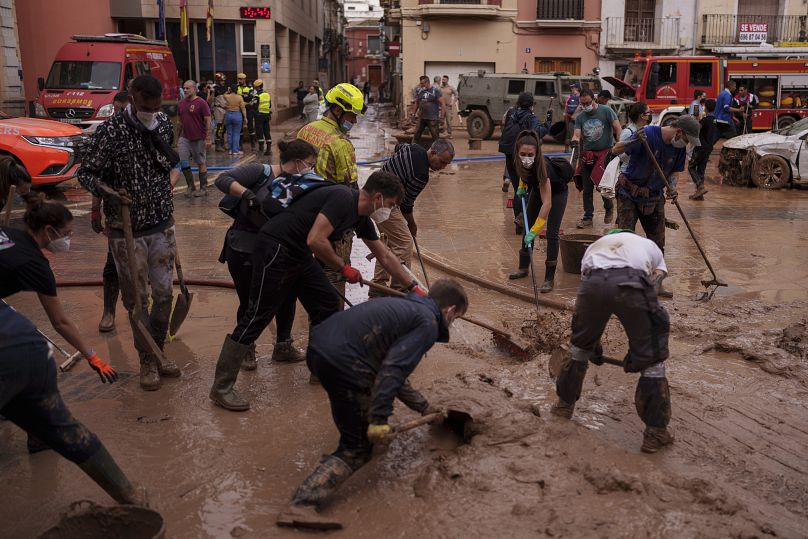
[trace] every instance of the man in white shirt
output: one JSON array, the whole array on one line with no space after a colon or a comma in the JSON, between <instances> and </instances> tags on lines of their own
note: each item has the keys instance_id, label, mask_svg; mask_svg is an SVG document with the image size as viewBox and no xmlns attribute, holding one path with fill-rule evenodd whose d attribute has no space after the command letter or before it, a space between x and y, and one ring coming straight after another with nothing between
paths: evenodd
<instances>
[{"instance_id":1,"label":"man in white shirt","mask_svg":"<svg viewBox=\"0 0 808 539\"><path fill-rule=\"evenodd\" d=\"M665 373L665 361L668 357L669 316L657 299L657 289L668 273L662 252L655 243L628 230L614 229L591 245L582 258L582 280L578 293L572 325L570 356L558 378L556 388L559 399L552 409L552 414L570 419L579 399L589 360L598 365L603 363L600 339L612 314L618 317L629 339L629 350L624 359L624 371L629 372L641 372L635 395L635 404L638 414L646 425L641 451L653 453L673 442L673 436L667 429L671 414L670 392Z\"/></svg>"}]
</instances>

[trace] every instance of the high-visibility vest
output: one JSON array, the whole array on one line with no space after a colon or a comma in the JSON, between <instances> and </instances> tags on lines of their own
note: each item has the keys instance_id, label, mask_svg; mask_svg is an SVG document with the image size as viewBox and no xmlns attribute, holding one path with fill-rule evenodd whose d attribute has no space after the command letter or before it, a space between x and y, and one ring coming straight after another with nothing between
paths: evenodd
<instances>
[{"instance_id":1,"label":"high-visibility vest","mask_svg":"<svg viewBox=\"0 0 808 539\"><path fill-rule=\"evenodd\" d=\"M268 92L263 91L257 94L258 102L258 107L257 109L258 113L267 114L271 113L271 100L270 96Z\"/></svg>"},{"instance_id":2,"label":"high-visibility vest","mask_svg":"<svg viewBox=\"0 0 808 539\"><path fill-rule=\"evenodd\" d=\"M249 86L239 86L238 85L237 90L238 95L244 97L245 95L249 97L249 94L252 92L253 88Z\"/></svg>"}]
</instances>

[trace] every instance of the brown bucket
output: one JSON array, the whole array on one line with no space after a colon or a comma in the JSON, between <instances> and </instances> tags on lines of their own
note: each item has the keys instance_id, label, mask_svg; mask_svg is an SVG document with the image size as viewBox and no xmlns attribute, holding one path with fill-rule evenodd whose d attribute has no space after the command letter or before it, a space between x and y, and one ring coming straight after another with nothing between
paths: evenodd
<instances>
[{"instance_id":1,"label":"brown bucket","mask_svg":"<svg viewBox=\"0 0 808 539\"><path fill-rule=\"evenodd\" d=\"M124 539L163 539L165 535L165 524L161 515L156 511L142 507L130 505L124 505L104 507L85 501L72 504L70 509L62 518L59 523L40 535L38 539L105 539L109 538Z\"/></svg>"},{"instance_id":2,"label":"brown bucket","mask_svg":"<svg viewBox=\"0 0 808 539\"><path fill-rule=\"evenodd\" d=\"M560 250L564 271L573 274L580 274L581 270L581 262L586 249L602 236L590 234L567 234L560 236Z\"/></svg>"}]
</instances>

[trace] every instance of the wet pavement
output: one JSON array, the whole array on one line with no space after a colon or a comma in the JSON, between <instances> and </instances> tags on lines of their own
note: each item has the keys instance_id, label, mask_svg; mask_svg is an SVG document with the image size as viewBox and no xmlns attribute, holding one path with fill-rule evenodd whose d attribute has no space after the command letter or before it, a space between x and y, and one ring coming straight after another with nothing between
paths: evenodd
<instances>
[{"instance_id":1,"label":"wet pavement","mask_svg":"<svg viewBox=\"0 0 808 539\"><path fill-rule=\"evenodd\" d=\"M734 354L711 349L715 342L738 336L756 335L749 347L765 350L767 333L804 314L808 292L808 190L767 191L721 186L710 180L705 202L688 201L693 186L685 173L678 179L682 206L720 277L731 284L711 306L692 302L708 272L684 226L667 234L668 288L674 291L672 355L680 359L671 368L678 443L673 451L651 458L637 456L639 423L632 409L633 379L605 366L588 379L576 422L562 427L545 418L553 394L543 357L519 366L489 343L488 335L462 322L453 327L452 343L432 350L412 379L431 399L451 395L490 410L489 431L467 449L448 453L434 447L423 430L397 442L347 482L328 510L347 525L339 537L389 537L683 536L709 535L710 522L739 533L780 526L780 536L795 536L808 522L804 503L808 471L798 449L808 443L806 372L796 364L785 377ZM198 286L191 314L166 352L183 368L183 378L166 381L158 393L142 393L137 382L137 361L122 306L118 307L118 331L101 337L96 330L102 304L100 287L60 288L63 305L95 348L123 374L119 384L102 386L84 363L59 378L60 388L73 413L99 435L126 472L149 488L153 504L166 518L169 537L292 537L300 534L275 528L274 518L305 474L337 443L323 389L309 385L306 365L276 365L262 359L258 372L241 374L239 385L251 398L253 410L239 415L216 408L206 399L222 338L234 326L235 296L231 290ZM458 163L435 175L416 203L420 248L455 268L530 294L530 279L509 283L507 273L515 269L519 244L501 187L503 161ZM110 504L106 495L70 463L50 452L27 456L24 433L0 421L0 480L7 484L0 507L3 536L32 537L54 524L72 501L85 498ZM187 278L228 282L227 269L216 261L229 219L217 209L218 194L205 198L176 197L177 240ZM59 282L99 281L107 244L90 230L86 192L68 186L60 190L79 216L70 254L49 257ZM518 332L523 321L536 317L531 305L470 284L471 314ZM381 111L373 109L351 135L361 162L389 153L395 141ZM54 334L35 298L21 294L9 301L50 335ZM550 299L573 302L579 278L560 269ZM572 188L562 228L569 235L582 213L580 195ZM494 155L496 141L485 141L482 151L467 151L465 138L455 130L458 156ZM353 260L367 278L373 274L362 243L356 242ZM593 508L592 522L568 514L571 492L574 503ZM308 330L304 311L299 308L293 334L302 346ZM271 355L273 328L258 341L259 355ZM604 231L602 205L597 202L594 232ZM364 288L349 286L349 298L356 302L367 296ZM520 432L536 428L538 438L519 443ZM604 342L616 351L625 344L615 335ZM542 406L541 420L524 408L531 403ZM692 477L723 478L704 486ZM413 417L397 407L395 422ZM673 206L667 207L669 218L682 223ZM226 166L233 161L217 156L213 164ZM543 270L543 255L539 250L535 265ZM636 524L620 528L630 513ZM427 266L433 280L442 273ZM363 180L374 168L362 167ZM553 322L568 328L568 318Z\"/></svg>"}]
</instances>

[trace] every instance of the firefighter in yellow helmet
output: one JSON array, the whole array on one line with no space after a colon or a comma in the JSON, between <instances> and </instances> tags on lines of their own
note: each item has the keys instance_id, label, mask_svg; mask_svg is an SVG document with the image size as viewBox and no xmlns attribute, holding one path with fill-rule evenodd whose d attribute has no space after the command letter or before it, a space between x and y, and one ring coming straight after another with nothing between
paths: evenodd
<instances>
[{"instance_id":1,"label":"firefighter in yellow helmet","mask_svg":"<svg viewBox=\"0 0 808 539\"><path fill-rule=\"evenodd\" d=\"M256 79L253 84L254 90L251 109L254 111L255 133L259 145L258 156L271 154L272 140L270 131L271 109L271 98L269 93L264 91L262 79Z\"/></svg>"},{"instance_id":2,"label":"firefighter in yellow helmet","mask_svg":"<svg viewBox=\"0 0 808 539\"><path fill-rule=\"evenodd\" d=\"M297 138L308 142L319 149L315 170L317 174L328 180L349 185L357 189L357 170L355 150L347 135L357 121L357 117L364 114L366 110L363 94L356 86L348 83L341 83L330 89L325 95L326 111L321 119L310 123L299 130ZM352 232L343 238L334 242L333 246L337 254L342 257L345 263L349 264L352 244ZM328 278L344 296L345 284L340 274L325 266L325 271Z\"/></svg>"},{"instance_id":3,"label":"firefighter in yellow helmet","mask_svg":"<svg viewBox=\"0 0 808 539\"><path fill-rule=\"evenodd\" d=\"M251 149L254 151L255 147L255 134L254 109L251 105L254 98L254 90L253 86L247 83L247 75L244 73L238 73L237 78L238 82L237 91L238 95L241 96L245 103L246 113L246 127ZM245 136L241 139L244 140Z\"/></svg>"}]
</instances>

